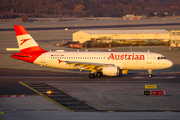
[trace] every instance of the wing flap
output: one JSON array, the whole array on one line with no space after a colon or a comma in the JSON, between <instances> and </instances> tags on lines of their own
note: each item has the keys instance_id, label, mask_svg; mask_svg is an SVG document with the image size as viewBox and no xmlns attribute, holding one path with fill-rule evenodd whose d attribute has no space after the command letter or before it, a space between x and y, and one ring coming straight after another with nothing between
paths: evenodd
<instances>
[{"instance_id":1,"label":"wing flap","mask_svg":"<svg viewBox=\"0 0 180 120\"><path fill-rule=\"evenodd\" d=\"M95 63L83 62L69 61L61 61L63 62L67 62L65 63L74 67L78 67L79 69L84 70L97 71L99 69L100 69L105 66L114 66L114 64L106 64L102 63L104 64L100 63Z\"/></svg>"}]
</instances>

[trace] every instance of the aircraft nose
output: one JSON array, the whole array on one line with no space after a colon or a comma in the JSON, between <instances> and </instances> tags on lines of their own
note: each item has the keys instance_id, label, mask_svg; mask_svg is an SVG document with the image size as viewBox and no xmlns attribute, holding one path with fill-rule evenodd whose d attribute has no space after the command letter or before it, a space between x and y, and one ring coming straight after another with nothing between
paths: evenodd
<instances>
[{"instance_id":1,"label":"aircraft nose","mask_svg":"<svg viewBox=\"0 0 180 120\"><path fill-rule=\"evenodd\" d=\"M170 67L173 65L173 62L169 60L168 61L167 66Z\"/></svg>"}]
</instances>

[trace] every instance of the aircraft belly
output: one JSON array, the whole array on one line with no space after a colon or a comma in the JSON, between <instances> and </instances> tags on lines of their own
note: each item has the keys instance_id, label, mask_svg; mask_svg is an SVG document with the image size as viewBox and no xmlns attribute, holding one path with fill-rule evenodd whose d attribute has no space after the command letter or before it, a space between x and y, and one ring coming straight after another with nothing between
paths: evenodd
<instances>
[{"instance_id":1,"label":"aircraft belly","mask_svg":"<svg viewBox=\"0 0 180 120\"><path fill-rule=\"evenodd\" d=\"M130 69L135 70L147 70L149 68L149 64L148 66L145 61L139 60L132 60L132 63L130 67L129 65Z\"/></svg>"}]
</instances>

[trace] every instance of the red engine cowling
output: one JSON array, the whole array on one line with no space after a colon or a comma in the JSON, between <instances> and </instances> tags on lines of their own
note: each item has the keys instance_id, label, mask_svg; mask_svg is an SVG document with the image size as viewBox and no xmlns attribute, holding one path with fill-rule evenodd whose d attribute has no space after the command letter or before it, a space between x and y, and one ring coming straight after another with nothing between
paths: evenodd
<instances>
[{"instance_id":1,"label":"red engine cowling","mask_svg":"<svg viewBox=\"0 0 180 120\"><path fill-rule=\"evenodd\" d=\"M119 75L119 67L113 66L109 66L107 67L103 67L102 72L104 75L109 76L115 76Z\"/></svg>"}]
</instances>

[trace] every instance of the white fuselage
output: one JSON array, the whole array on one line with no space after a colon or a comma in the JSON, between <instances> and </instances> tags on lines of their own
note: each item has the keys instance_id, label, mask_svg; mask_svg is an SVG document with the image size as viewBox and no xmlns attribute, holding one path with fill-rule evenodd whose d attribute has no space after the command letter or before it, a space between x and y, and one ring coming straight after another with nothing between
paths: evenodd
<instances>
[{"instance_id":1,"label":"white fuselage","mask_svg":"<svg viewBox=\"0 0 180 120\"><path fill-rule=\"evenodd\" d=\"M90 64L96 63L101 64L110 64L119 67L120 69L135 70L151 70L164 69L172 66L172 62L164 57L163 55L157 53L147 52L46 52L37 58L34 62L36 64L37 64L50 67L65 69L79 69L79 66L73 66L66 63L69 62L77 62L78 65L78 62Z\"/></svg>"},{"instance_id":2,"label":"white fuselage","mask_svg":"<svg viewBox=\"0 0 180 120\"><path fill-rule=\"evenodd\" d=\"M128 70L148 70L149 74L149 77L152 77L152 70L163 69L171 67L174 64L169 60L168 60L162 55L157 53L145 52L68 52L62 51L48 52L42 49L25 29L22 25L14 25L14 27L20 51L20 53L14 53L10 56L13 57L13 58L28 62L50 67L65 69L73 69L88 70L92 72L89 75L90 78L94 78L95 76L94 74L95 72L97 77L101 77L103 73L103 75L112 76L116 76L120 73L124 74L128 73Z\"/></svg>"}]
</instances>

